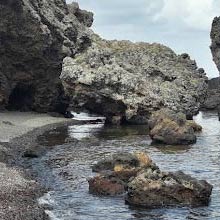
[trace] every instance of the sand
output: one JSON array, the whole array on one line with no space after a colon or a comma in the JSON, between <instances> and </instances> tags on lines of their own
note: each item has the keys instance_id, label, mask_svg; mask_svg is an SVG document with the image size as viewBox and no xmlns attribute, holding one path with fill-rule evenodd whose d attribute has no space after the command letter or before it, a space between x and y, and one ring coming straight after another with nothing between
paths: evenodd
<instances>
[{"instance_id":1,"label":"sand","mask_svg":"<svg viewBox=\"0 0 220 220\"><path fill-rule=\"evenodd\" d=\"M12 139L16 137L18 137L36 128L38 128L46 125L64 122L68 121L71 119L67 119L60 117L61 118L55 117L53 117L47 114L42 114L31 112L0 112L0 142L8 142Z\"/></svg>"}]
</instances>

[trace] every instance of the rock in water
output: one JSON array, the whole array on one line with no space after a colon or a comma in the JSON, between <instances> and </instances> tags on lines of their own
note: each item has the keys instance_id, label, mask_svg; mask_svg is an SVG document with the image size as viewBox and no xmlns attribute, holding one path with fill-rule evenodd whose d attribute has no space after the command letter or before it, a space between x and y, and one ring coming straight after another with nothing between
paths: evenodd
<instances>
[{"instance_id":1,"label":"rock in water","mask_svg":"<svg viewBox=\"0 0 220 220\"><path fill-rule=\"evenodd\" d=\"M173 111L169 109L161 109L161 110L154 112L151 117L149 121L150 133L150 137L151 137L153 141L161 143L174 145L178 144L179 145L183 145L192 144L196 142L196 137L195 132L201 131L202 127L194 122L186 120L186 116L182 113L176 113Z\"/></svg>"},{"instance_id":2,"label":"rock in water","mask_svg":"<svg viewBox=\"0 0 220 220\"><path fill-rule=\"evenodd\" d=\"M0 108L6 108L18 110L35 110L41 112L55 111L63 113L68 105L69 101L65 94L61 83L59 77L62 67L62 61L65 56L72 56L79 52L82 52L90 43L90 32L88 28L92 24L93 18L93 14L79 9L78 4L74 3L70 5L66 4L65 0L1 0L0 3L0 88Z\"/></svg>"},{"instance_id":3,"label":"rock in water","mask_svg":"<svg viewBox=\"0 0 220 220\"><path fill-rule=\"evenodd\" d=\"M159 170L146 169L139 173L137 177L128 184L128 194L126 200L129 204L137 206L145 207L150 208L155 208L169 206L185 206L199 206L208 205L210 200L210 196L212 191L212 186L204 180L197 180L194 178L179 171L174 173L168 172L162 172L158 169Z\"/></svg>"},{"instance_id":4,"label":"rock in water","mask_svg":"<svg viewBox=\"0 0 220 220\"><path fill-rule=\"evenodd\" d=\"M201 102L203 102L206 95L207 83L207 79L203 70L197 68L195 61L190 60L189 54L185 54L178 56L169 48L159 44L138 43L134 43L127 41L106 41L94 35L92 45L82 53L77 55L73 58L68 57L64 59L63 68L61 78L66 91L72 98L75 105L103 115L107 117L107 121L112 122L117 118L116 123L125 121L129 123L141 124L146 123L151 113L156 110L167 107L177 112L182 112L190 116L198 112Z\"/></svg>"},{"instance_id":5,"label":"rock in water","mask_svg":"<svg viewBox=\"0 0 220 220\"><path fill-rule=\"evenodd\" d=\"M152 168L157 166L151 162L151 158L146 154L142 152L138 152L133 154L123 152L115 154L108 158L104 159L100 161L92 167L92 171L100 173L98 175L88 180L89 184L89 191L90 193L102 196L112 196L124 193L126 192L128 183L131 178L136 176L139 171L144 167L150 167Z\"/></svg>"},{"instance_id":6,"label":"rock in water","mask_svg":"<svg viewBox=\"0 0 220 220\"><path fill-rule=\"evenodd\" d=\"M131 205L152 208L160 208L166 206L201 206L208 205L213 187L207 182L203 180L198 180L180 171L176 172L162 172L145 152L141 152L130 154L132 153L121 152L123 153L117 153L106 159L99 161L92 169L98 172L98 175L88 180L89 184L89 192L96 195L103 196L113 196L126 193L127 192L125 199Z\"/></svg>"}]
</instances>

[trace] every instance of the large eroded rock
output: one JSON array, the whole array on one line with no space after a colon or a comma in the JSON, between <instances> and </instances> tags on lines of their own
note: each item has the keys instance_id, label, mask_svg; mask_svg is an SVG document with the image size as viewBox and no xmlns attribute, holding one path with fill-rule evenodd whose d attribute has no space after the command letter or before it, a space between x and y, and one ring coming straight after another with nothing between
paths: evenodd
<instances>
[{"instance_id":1,"label":"large eroded rock","mask_svg":"<svg viewBox=\"0 0 220 220\"><path fill-rule=\"evenodd\" d=\"M0 3L0 109L6 108L20 110L33 110L42 112L53 111L64 112L69 102L65 96L63 88L59 78L61 71L63 58L66 56L74 56L76 53L81 52L90 44L90 32L88 28L92 24L93 18L93 14L79 9L78 4L74 3L70 5L66 4L65 0L1 0Z\"/></svg>"},{"instance_id":2,"label":"large eroded rock","mask_svg":"<svg viewBox=\"0 0 220 220\"><path fill-rule=\"evenodd\" d=\"M64 59L63 68L61 78L66 91L72 98L75 106L87 109L106 116L108 121L113 122L124 121L132 123L145 123L152 112L163 107L167 107L177 112L182 112L188 115L193 115L198 112L201 103L205 97L207 87L205 74L203 69L198 69L195 61L190 60L190 57L186 54L178 56L171 49L160 44L134 43L127 41L108 41L100 39L98 36L93 36L93 41L92 46L74 58L68 57Z\"/></svg>"},{"instance_id":3,"label":"large eroded rock","mask_svg":"<svg viewBox=\"0 0 220 220\"><path fill-rule=\"evenodd\" d=\"M150 136L154 142L163 143L163 144L180 145L185 145L192 144L196 142L196 137L195 132L201 131L202 127L191 120L187 120L185 115L182 113L176 113L173 111L169 109L161 109L161 110L154 112L149 120Z\"/></svg>"}]
</instances>

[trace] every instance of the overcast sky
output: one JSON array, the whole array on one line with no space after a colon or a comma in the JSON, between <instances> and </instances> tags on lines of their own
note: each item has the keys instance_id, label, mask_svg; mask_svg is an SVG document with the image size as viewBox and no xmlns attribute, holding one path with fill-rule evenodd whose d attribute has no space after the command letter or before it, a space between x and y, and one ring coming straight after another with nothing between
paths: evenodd
<instances>
[{"instance_id":1,"label":"overcast sky","mask_svg":"<svg viewBox=\"0 0 220 220\"><path fill-rule=\"evenodd\" d=\"M158 42L166 45L170 47L179 54L185 52L189 53L191 57L196 60L199 67L203 67L206 71L209 77L213 77L218 76L218 72L214 63L213 64L211 53L209 48L210 44L210 32L212 20L216 16L220 16L220 0L78 0L80 7L91 11L94 13L94 24L92 29L101 36L107 39L127 39L133 41ZM67 0L67 2L71 2L71 0Z\"/></svg>"}]
</instances>

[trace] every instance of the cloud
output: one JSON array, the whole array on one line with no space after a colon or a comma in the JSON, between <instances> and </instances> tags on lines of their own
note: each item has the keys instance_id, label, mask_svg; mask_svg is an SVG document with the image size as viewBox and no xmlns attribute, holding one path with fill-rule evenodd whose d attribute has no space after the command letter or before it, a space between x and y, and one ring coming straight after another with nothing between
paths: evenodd
<instances>
[{"instance_id":1,"label":"cloud","mask_svg":"<svg viewBox=\"0 0 220 220\"><path fill-rule=\"evenodd\" d=\"M175 23L179 25L185 26L186 28L190 28L196 30L206 30L210 29L210 25L212 21L213 17L214 17L220 14L220 7L216 7L216 4L218 4L216 0L186 0L182 1L172 0L164 0L164 2L163 7L161 11L156 13L154 17L155 22L156 21L162 21L171 23Z\"/></svg>"},{"instance_id":2,"label":"cloud","mask_svg":"<svg viewBox=\"0 0 220 220\"><path fill-rule=\"evenodd\" d=\"M213 77L218 75L217 69L212 59L211 53L209 47L210 43L210 32L212 20L216 16L220 16L220 0L135 0L113 0L109 1L105 0L77 0L81 8L94 12L94 23L92 29L104 38L109 39L125 39L134 41L157 42L164 44L172 48L176 52L180 54L186 52L190 54L192 58L196 60L199 66L205 68L208 76Z\"/></svg>"}]
</instances>

